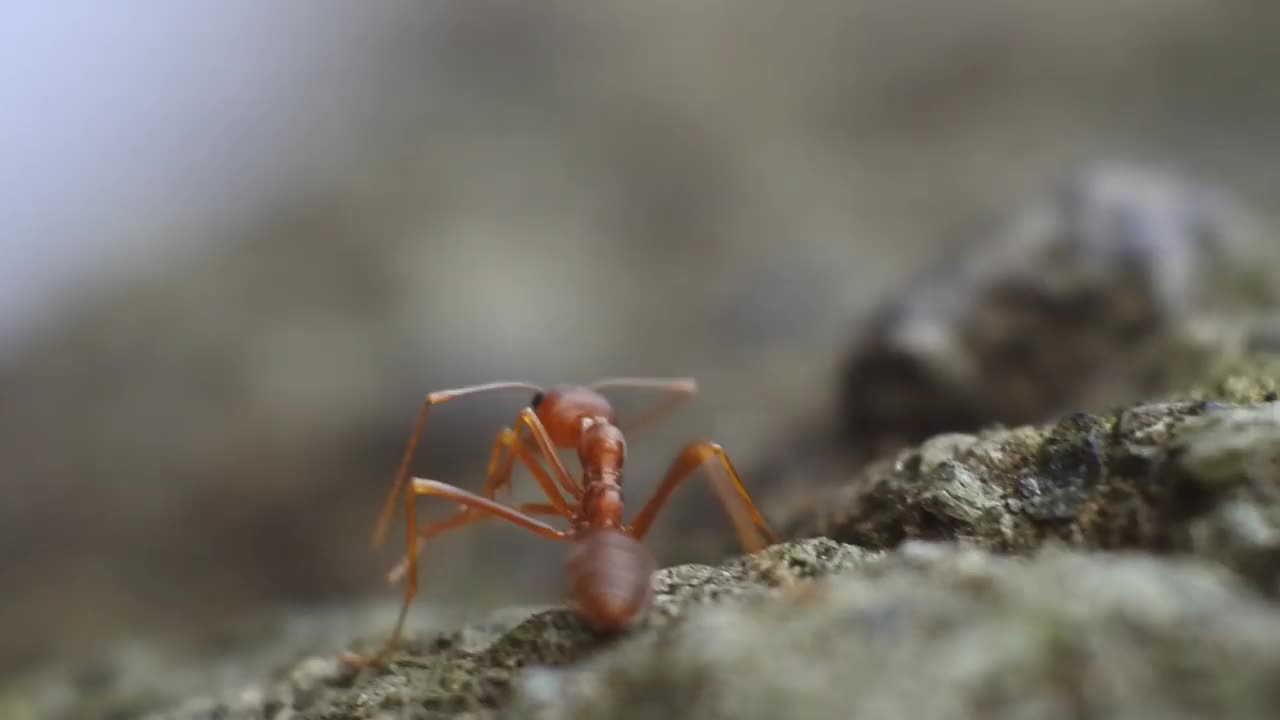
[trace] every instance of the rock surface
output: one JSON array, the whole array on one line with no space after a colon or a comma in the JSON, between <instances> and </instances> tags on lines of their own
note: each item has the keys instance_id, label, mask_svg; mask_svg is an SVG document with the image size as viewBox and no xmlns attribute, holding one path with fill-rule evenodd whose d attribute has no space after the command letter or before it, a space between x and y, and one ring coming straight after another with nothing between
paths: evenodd
<instances>
[{"instance_id":1,"label":"rock surface","mask_svg":"<svg viewBox=\"0 0 1280 720\"><path fill-rule=\"evenodd\" d=\"M620 717L725 718L885 716L926 718L1003 717L1273 717L1280 704L1280 608L1271 600L1280 588L1280 403L1262 365L1241 360L1183 395L1230 396L1230 404L1189 397L1138 405L1104 416L1077 414L1051 425L943 435L877 465L804 521L815 538L787 542L718 567L684 564L655 574L654 609L620 637L596 636L569 608L515 609L470 622L415 611L410 638L386 668L351 671L337 663L338 651L372 649L386 632L389 609L294 616L270 630L251 627L220 661L180 659L147 648L122 651L93 667L59 671L0 694L0 709L16 720L96 717L189 720L495 717L564 718Z\"/></svg>"},{"instance_id":2,"label":"rock surface","mask_svg":"<svg viewBox=\"0 0 1280 720\"><path fill-rule=\"evenodd\" d=\"M928 266L914 278L882 299L853 339L842 369L836 411L792 420L770 440L776 448L750 471L756 496L779 520L807 510L832 487L847 485L850 477L867 477L864 466L939 435L1047 423L1074 412L1105 414L1109 409L1157 399L1259 402L1280 378L1280 362L1261 360L1256 354L1279 349L1280 258L1269 235L1250 209L1207 182L1142 166L1103 162L1081 169ZM689 522L685 537L698 534L697 524Z\"/></svg>"},{"instance_id":3,"label":"rock surface","mask_svg":"<svg viewBox=\"0 0 1280 720\"><path fill-rule=\"evenodd\" d=\"M1052 549L1025 561L998 557L979 551L927 546L910 548L814 585L809 591L746 606L728 605L693 612L681 625L646 634L571 671L541 671L525 675L510 716L555 720L599 718L1044 718L1272 718L1280 704L1280 613L1221 571L1201 564L1162 562L1148 557L1085 555Z\"/></svg>"},{"instance_id":4,"label":"rock surface","mask_svg":"<svg viewBox=\"0 0 1280 720\"><path fill-rule=\"evenodd\" d=\"M476 620L418 603L403 648L385 668L350 671L336 661L340 651L371 651L388 630L394 606L302 613L245 627L216 658L186 656L150 646L126 646L93 662L53 669L0 690L0 712L14 720L99 718L189 720L495 717L846 717L850 712L891 717L1274 717L1280 706L1280 479L1280 357L1239 355L1221 357L1199 383L1166 398L1098 415L1076 413L1050 424L940 435L865 469L783 529L790 541L719 566L679 565L656 573L654 609L621 636L599 637L567 608L514 608Z\"/></svg>"},{"instance_id":5,"label":"rock surface","mask_svg":"<svg viewBox=\"0 0 1280 720\"><path fill-rule=\"evenodd\" d=\"M659 598L654 612L621 638L597 638L568 609L516 610L456 629L419 633L384 670L343 671L332 654L301 653L286 663L279 654L288 643L271 642L275 659L247 652L243 686L226 683L218 693L164 698L180 669L153 664L146 683L105 680L97 704L63 705L58 715L30 702L5 708L14 719L87 717L198 720L502 717L538 719L641 718L911 717L916 718L1268 718L1280 707L1280 609L1220 565L1194 558L1175 560L1130 553L1090 553L1050 547L1022 557L1000 556L970 545L913 541L884 554L824 539L786 543L718 567L687 565L662 570L654 579Z\"/></svg>"},{"instance_id":6,"label":"rock surface","mask_svg":"<svg viewBox=\"0 0 1280 720\"><path fill-rule=\"evenodd\" d=\"M1280 408L1268 381L1234 389L1262 401L1237 405L1191 400L1135 405L1106 415L1072 414L1051 425L988 430L977 434L944 434L868 467L864 475L789 523L790 536L820 535L870 548L891 548L908 539L969 541L999 552L1030 552L1050 541L1088 549L1141 549L1157 553L1192 552L1214 557L1243 572L1269 590L1277 590L1280 553Z\"/></svg>"},{"instance_id":7,"label":"rock surface","mask_svg":"<svg viewBox=\"0 0 1280 720\"><path fill-rule=\"evenodd\" d=\"M32 684L38 692L0 692L0 706L15 720L70 720L91 717L133 718L146 709L151 720L230 720L266 718L432 718L495 710L509 699L514 679L524 666L563 666L608 649L620 639L593 635L576 613L564 608L506 610L463 626L428 615L427 631L414 632L385 668L353 672L337 663L338 654L356 637L365 637L356 650L372 650L383 638L394 609L381 607L375 612L314 615L292 619L265 633L261 627L250 629L257 642L247 642L218 662L186 663L154 653L122 651L102 661L92 688L83 683L84 671L61 671ZM704 605L758 601L803 590L813 579L861 567L882 555L823 539L776 546L720 566L684 565L661 570L653 579L656 596L653 608L631 631L644 635L678 620L692 608Z\"/></svg>"}]
</instances>

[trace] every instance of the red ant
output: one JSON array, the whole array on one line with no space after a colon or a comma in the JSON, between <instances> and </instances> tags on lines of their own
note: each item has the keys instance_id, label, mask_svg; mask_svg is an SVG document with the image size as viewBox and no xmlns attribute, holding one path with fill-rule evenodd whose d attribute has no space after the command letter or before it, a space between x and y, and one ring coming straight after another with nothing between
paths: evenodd
<instances>
[{"instance_id":1,"label":"red ant","mask_svg":"<svg viewBox=\"0 0 1280 720\"><path fill-rule=\"evenodd\" d=\"M430 393L421 407L395 479L373 533L374 546L383 543L397 497L403 489L408 536L406 556L388 577L392 582L407 574L406 590L396 623L382 650L369 657L345 655L346 662L358 666L378 663L397 647L409 606L417 591L417 558L424 541L439 534L490 517L498 517L544 537L572 542L566 570L573 600L589 624L599 632L618 631L647 607L652 598L651 575L658 568L651 554L640 544L670 494L699 468L705 468L748 553L778 541L752 502L728 456L719 445L709 442L691 442L675 459L655 493L628 525L623 522L622 474L627 445L612 406L601 393L608 389L637 389L664 392L672 396L630 423L631 430L654 421L697 392L692 379L612 378L588 386L563 385L547 389L526 382L498 382ZM528 407L522 409L513 425L500 431L492 445L487 475L479 495L438 481L414 477L405 488L413 455L431 407L464 396L514 388L534 392ZM497 492L509 486L516 457L524 463L550 503L527 503L511 507L497 502ZM440 496L462 505L454 514L417 530L415 501L418 495ZM580 482L568 472L557 451L576 449L583 473ZM562 531L531 516L559 516L569 521L571 527ZM539 454L551 471L537 461Z\"/></svg>"}]
</instances>

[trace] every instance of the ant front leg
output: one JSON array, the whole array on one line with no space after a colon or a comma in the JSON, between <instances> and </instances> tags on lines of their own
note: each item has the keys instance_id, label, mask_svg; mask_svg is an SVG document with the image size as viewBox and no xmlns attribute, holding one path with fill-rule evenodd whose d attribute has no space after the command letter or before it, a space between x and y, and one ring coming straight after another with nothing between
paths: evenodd
<instances>
[{"instance_id":1,"label":"ant front leg","mask_svg":"<svg viewBox=\"0 0 1280 720\"><path fill-rule=\"evenodd\" d=\"M561 531L526 514L486 498L438 481L419 478L413 478L409 488L406 510L411 528L416 524L416 498L420 495L430 495L444 498L460 504L485 516L495 516L549 539L563 540L572 538L572 532ZM407 567L407 583L401 608L392 631L383 647L372 656L344 655L343 661L352 667L362 667L380 663L399 643L408 609L417 591L417 560L416 545L411 543ZM440 532L451 528L440 528Z\"/></svg>"},{"instance_id":2,"label":"ant front leg","mask_svg":"<svg viewBox=\"0 0 1280 720\"><path fill-rule=\"evenodd\" d=\"M579 500L583 497L583 488L565 466L540 419L532 408L526 407L521 410L515 425L516 434L525 429L529 431L536 446L541 452L544 460L548 463L560 486L573 498ZM527 445L518 439L513 449L530 467L531 471L536 464ZM553 504L558 503L559 494L553 491L554 487L544 483L545 474L535 474Z\"/></svg>"},{"instance_id":3,"label":"ant front leg","mask_svg":"<svg viewBox=\"0 0 1280 720\"><path fill-rule=\"evenodd\" d=\"M696 442L687 446L674 461L653 496L635 517L627 531L638 540L642 539L650 528L657 515L676 488L700 468L706 468L713 489L733 523L743 547L749 552L756 552L779 540L754 505L729 457L718 444L707 442Z\"/></svg>"},{"instance_id":4,"label":"ant front leg","mask_svg":"<svg viewBox=\"0 0 1280 720\"><path fill-rule=\"evenodd\" d=\"M428 394L421 405L392 486L387 496L372 535L372 544L376 546L381 545L384 540L394 511L395 499L400 493L409 474L409 468L420 437L425 426L428 414L432 407L464 396L480 394L494 391L519 389L527 391L541 392L541 388L533 383L502 381L448 390L433 392Z\"/></svg>"},{"instance_id":5,"label":"ant front leg","mask_svg":"<svg viewBox=\"0 0 1280 720\"><path fill-rule=\"evenodd\" d=\"M514 458L512 447L516 439L516 434L511 428L504 428L497 434L491 448L486 476L479 496L497 501L497 493L504 488L509 488L512 475ZM481 520L484 516L465 506L461 506L453 515L430 524L417 531L410 524L408 528L410 536L409 542L417 546L405 554L387 575L388 583L398 583L406 571L411 553L421 553L426 540L447 531Z\"/></svg>"},{"instance_id":6,"label":"ant front leg","mask_svg":"<svg viewBox=\"0 0 1280 720\"><path fill-rule=\"evenodd\" d=\"M480 511L465 506L454 515L423 527L418 534L416 553L420 555L426 541L445 532L465 526L488 518L489 516ZM541 515L563 517L562 513L554 506L548 503L525 503L514 506L516 511L528 515ZM394 584L403 579L408 570L409 557L407 553L387 575L388 582Z\"/></svg>"},{"instance_id":7,"label":"ant front leg","mask_svg":"<svg viewBox=\"0 0 1280 720\"><path fill-rule=\"evenodd\" d=\"M571 520L576 516L577 507L569 504L557 489L557 485L530 450L522 431L528 429L533 436L534 444L551 463L562 486L571 492L575 501L581 497L581 491L555 453L543 427L533 412L527 408L522 410L512 428L505 428L498 433L491 450L488 468L480 496L494 501L499 490L510 486L515 459L519 458L528 469L551 504L528 504L520 506L538 514L557 515ZM486 515L479 509L463 506L453 515L431 524L417 532L409 525L409 538L410 548L388 575L388 580L394 584L403 576L412 556L420 553L426 540L445 531L459 527L484 519Z\"/></svg>"},{"instance_id":8,"label":"ant front leg","mask_svg":"<svg viewBox=\"0 0 1280 720\"><path fill-rule=\"evenodd\" d=\"M547 497L562 513L568 510L567 503L557 488L557 484L575 500L582 498L581 488L563 464L536 414L529 407L521 411L512 427L501 430L495 439L491 450L486 480L480 494L494 500L498 491L509 487L515 459L519 458L529 470ZM552 469L554 480L534 455L534 451L540 452ZM527 429L532 438L526 438L523 433Z\"/></svg>"}]
</instances>

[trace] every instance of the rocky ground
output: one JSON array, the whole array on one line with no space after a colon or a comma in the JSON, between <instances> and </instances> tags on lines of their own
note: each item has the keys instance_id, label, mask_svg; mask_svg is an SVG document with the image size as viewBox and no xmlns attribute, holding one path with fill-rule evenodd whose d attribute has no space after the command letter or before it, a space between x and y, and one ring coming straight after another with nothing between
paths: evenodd
<instances>
[{"instance_id":1,"label":"rocky ground","mask_svg":"<svg viewBox=\"0 0 1280 720\"><path fill-rule=\"evenodd\" d=\"M926 319L931 333L886 333L883 324L854 350L851 368L867 368L867 356L887 352L909 361L947 346L960 349L962 373L934 359L922 364L915 387L897 378L901 398L934 393L939 402L918 404L923 430L887 422L846 424L840 446L859 450L806 481L811 493L779 525L786 542L718 565L687 564L662 569L655 577L653 610L622 636L598 637L567 607L513 608L485 617L451 615L420 602L408 640L386 667L355 671L338 664L339 651L373 649L388 629L391 607L298 612L246 627L214 656L179 656L149 645L119 648L91 662L35 672L0 691L0 712L13 720L143 717L158 720L492 717L549 718L881 718L1270 718L1280 714L1280 365L1269 326L1241 320L1267 314L1269 300L1256 294L1259 266L1231 250L1231 232L1184 231L1186 201L1152 206L1121 198L1120 208L1159 208L1147 220L1020 244L1065 273L1034 272L1014 261L967 283L930 286L991 301L970 306L952 302L889 317ZM1039 318L991 321L999 288L1020 287L1009 307L1038 308ZM1126 321L1107 326L1062 309L1083 303L1105 317L1107 308L1124 308ZM1019 355L1013 342L1030 324L1041 340ZM1051 381L1054 366L1071 391L1023 392ZM887 350L885 336L937 341ZM1066 364L1043 348L1053 340L1072 356ZM1009 382L1020 356L1030 384ZM907 418L882 398L869 407ZM1115 249L1138 237L1163 243ZM1245 267L1256 282L1236 282ZM924 417L940 408L941 425Z\"/></svg>"},{"instance_id":2,"label":"rocky ground","mask_svg":"<svg viewBox=\"0 0 1280 720\"><path fill-rule=\"evenodd\" d=\"M514 610L456 627L420 629L386 668L350 671L333 654L348 642L364 648L382 637L368 620L359 628L354 616L294 618L199 672L144 658L117 657L99 672L46 681L41 695L9 697L6 718L142 717L163 719L524 717L537 718L823 718L827 717L1266 718L1280 710L1280 609L1274 602L1280 542L1280 407L1272 390L1280 374L1258 381L1262 401L1168 403L1130 408L1128 424L1073 418L1067 443L1061 425L940 437L871 472L871 480L814 525L829 537L790 541L716 567L686 564L658 572L654 609L622 638L596 637L568 608ZM220 692L207 692L215 666L230 674Z\"/></svg>"}]
</instances>

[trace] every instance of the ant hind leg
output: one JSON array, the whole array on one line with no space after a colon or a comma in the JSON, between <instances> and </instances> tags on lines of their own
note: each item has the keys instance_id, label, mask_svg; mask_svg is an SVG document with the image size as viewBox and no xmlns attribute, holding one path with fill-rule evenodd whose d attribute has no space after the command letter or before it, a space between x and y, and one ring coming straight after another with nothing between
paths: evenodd
<instances>
[{"instance_id":1,"label":"ant hind leg","mask_svg":"<svg viewBox=\"0 0 1280 720\"><path fill-rule=\"evenodd\" d=\"M754 505L729 457L719 445L709 442L695 442L687 446L673 462L663 480L651 498L635 517L627 531L639 541L647 533L656 517L676 488L701 468L705 468L714 491L733 523L743 547L749 552L756 552L779 540Z\"/></svg>"}]
</instances>

